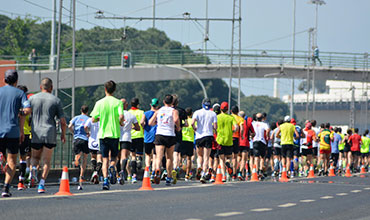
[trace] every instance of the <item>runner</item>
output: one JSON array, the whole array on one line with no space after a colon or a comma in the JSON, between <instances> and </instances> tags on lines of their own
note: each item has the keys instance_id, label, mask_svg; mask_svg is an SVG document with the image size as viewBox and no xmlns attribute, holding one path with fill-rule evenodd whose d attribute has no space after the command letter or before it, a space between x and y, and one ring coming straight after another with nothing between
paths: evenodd
<instances>
[{"instance_id":1,"label":"runner","mask_svg":"<svg viewBox=\"0 0 370 220\"><path fill-rule=\"evenodd\" d=\"M131 130L140 131L140 127L138 123L137 118L129 111L127 111L128 105L126 99L121 99L123 106L124 112L123 110L125 120L124 121L124 125L120 127L120 160L121 170L119 174L118 182L122 185L127 177L128 182L130 179L132 183L137 183L136 169L131 165L132 170L128 169L126 170L128 163L129 155L131 152L131 159L135 158L136 149L134 148L131 137L133 131Z\"/></svg>"},{"instance_id":2,"label":"runner","mask_svg":"<svg viewBox=\"0 0 370 220\"><path fill-rule=\"evenodd\" d=\"M212 168L208 170L209 160L210 155L212 148L214 130L217 130L217 116L215 112L211 111L211 102L208 98L204 98L202 102L202 108L194 112L193 119L191 124L195 132L196 137L196 141L198 161L198 167L197 176L200 175L200 182L205 183L207 179L211 177L212 172ZM208 178L205 177L208 172Z\"/></svg>"},{"instance_id":3,"label":"runner","mask_svg":"<svg viewBox=\"0 0 370 220\"><path fill-rule=\"evenodd\" d=\"M134 129L131 130L132 147L131 156L131 162L130 162L132 174L133 175L132 182L137 182L133 179L136 178L137 170L138 168L140 170L142 166L142 159L144 148L144 133L143 129L141 125L138 126L140 126L140 130L138 131ZM136 116L137 122L140 122L144 114L144 111L139 109L139 104L140 106L139 99L137 98L132 98L131 101L131 109L127 112L130 112L132 115Z\"/></svg>"},{"instance_id":4,"label":"runner","mask_svg":"<svg viewBox=\"0 0 370 220\"><path fill-rule=\"evenodd\" d=\"M219 151L221 150L221 146L216 142L217 137L217 133L215 132L214 131L213 138L212 148L211 150L209 162L209 167L212 167L213 171L212 176L210 180L210 182L215 182L217 169L219 164ZM216 116L220 114L221 112L220 108L220 104L216 103L215 103L212 108L213 110L216 114Z\"/></svg>"},{"instance_id":5,"label":"runner","mask_svg":"<svg viewBox=\"0 0 370 220\"><path fill-rule=\"evenodd\" d=\"M154 180L157 185L160 181L160 169L163 157L166 149L166 168L169 172L166 178L166 185L171 185L172 180L173 158L174 147L176 143L175 125L178 132L182 128L180 127L179 116L178 111L172 107L173 101L173 95L166 95L163 101L164 106L154 113L153 117L149 121L149 125L153 126L157 124L156 134L154 143L156 147L155 149L156 153L155 164L154 162L155 168L154 166L155 173Z\"/></svg>"},{"instance_id":6,"label":"runner","mask_svg":"<svg viewBox=\"0 0 370 220\"><path fill-rule=\"evenodd\" d=\"M250 140L254 137L255 133L254 129L252 125L252 118L246 116L245 115L243 125L242 123L243 129L242 128L241 131L239 145L240 143L240 147L239 151L241 155L238 177L239 180L244 180L243 178L244 176L246 181L247 179L247 175L245 167L248 166L248 159L250 147Z\"/></svg>"},{"instance_id":7,"label":"runner","mask_svg":"<svg viewBox=\"0 0 370 220\"><path fill-rule=\"evenodd\" d=\"M232 106L231 111L232 114L231 114L235 119L238 125L238 129L233 133L233 152L232 161L233 167L232 180L235 181L237 176L238 170L237 171L238 165L238 156L240 152L240 145L239 141L240 137L240 134L243 133L244 125L243 127L244 119L238 115L239 111L239 110L238 106ZM244 166L240 166L239 164L239 168Z\"/></svg>"},{"instance_id":8,"label":"runner","mask_svg":"<svg viewBox=\"0 0 370 220\"><path fill-rule=\"evenodd\" d=\"M102 156L100 151L98 135L99 127L99 123L97 122L92 122L92 118L89 118L86 122L84 126L85 130L86 133L89 138L88 142L88 146L91 154L91 163L93 167L93 172L90 181L94 183L95 184L99 184L99 178L102 166Z\"/></svg>"},{"instance_id":9,"label":"runner","mask_svg":"<svg viewBox=\"0 0 370 220\"><path fill-rule=\"evenodd\" d=\"M37 179L37 168L39 165L41 157L43 160L43 170L40 182L38 188L38 193L45 193L45 187L44 185L50 169L50 164L53 152L53 148L56 147L56 140L57 134L55 116L60 120L61 130L62 132L60 137L63 144L65 141L65 134L67 126L60 99L51 94L53 87L52 80L48 78L43 78L40 86L41 92L32 96L29 100L32 108L32 121L31 125L32 129L32 141L31 139L32 155L31 162L32 164L31 179Z\"/></svg>"},{"instance_id":10,"label":"runner","mask_svg":"<svg viewBox=\"0 0 370 220\"><path fill-rule=\"evenodd\" d=\"M264 168L265 170L264 163L265 158L267 151L267 143L268 139L267 136L269 133L269 126L264 122L263 121L263 116L261 113L257 113L256 118L257 120L253 125L255 131L255 135L253 139L253 145L254 163L253 163L258 171L258 175L262 178L264 178Z\"/></svg>"},{"instance_id":11,"label":"runner","mask_svg":"<svg viewBox=\"0 0 370 220\"><path fill-rule=\"evenodd\" d=\"M345 160L346 156L344 152L345 144L345 136L346 135L342 134L342 128L340 127L338 127L338 133L341 137L341 141L338 146L339 152L339 157L338 172L339 174L342 173L342 169L345 168Z\"/></svg>"},{"instance_id":12,"label":"runner","mask_svg":"<svg viewBox=\"0 0 370 220\"><path fill-rule=\"evenodd\" d=\"M95 122L99 121L99 130L98 134L100 149L103 158L102 171L104 179L102 190L109 190L110 188L109 180L111 184L115 184L117 179L116 178L116 171L115 167L116 163L116 158L119 152L118 150L120 134L120 125L123 125L124 121L124 117L123 108L122 102L113 96L116 89L116 83L111 80L104 83L105 91L105 97L97 101L91 114L94 123ZM108 165L109 166L109 179L108 177ZM109 163L109 157L110 156L111 160Z\"/></svg>"},{"instance_id":13,"label":"runner","mask_svg":"<svg viewBox=\"0 0 370 220\"><path fill-rule=\"evenodd\" d=\"M217 136L216 140L217 142L221 147L220 151L219 152L219 156L221 168L221 170L223 177L222 182L226 182L227 177L226 176L225 170L226 162L227 159L231 159L233 150L233 144L232 133L236 131L238 128L237 122L236 122L235 118L228 114L227 113L229 107L227 102L222 102L221 105L221 112L217 117Z\"/></svg>"},{"instance_id":14,"label":"runner","mask_svg":"<svg viewBox=\"0 0 370 220\"><path fill-rule=\"evenodd\" d=\"M273 168L274 172L272 173L272 177L278 177L282 170L281 167L281 139L277 137L277 132L279 129L279 127L282 123L283 125L283 120L279 120L276 124L276 128L273 131L270 137L271 141L272 139L273 150L274 160L274 164Z\"/></svg>"},{"instance_id":15,"label":"runner","mask_svg":"<svg viewBox=\"0 0 370 220\"><path fill-rule=\"evenodd\" d=\"M337 166L339 158L339 143L343 142L341 137L339 133L338 135L338 130L339 130L336 126L331 134L330 139L331 137L331 149L330 164L333 163L335 169L337 169L338 166Z\"/></svg>"},{"instance_id":16,"label":"runner","mask_svg":"<svg viewBox=\"0 0 370 220\"><path fill-rule=\"evenodd\" d=\"M318 161L318 155L319 151L318 153L319 145L319 140L318 137L316 141L313 141L313 161L314 165L316 165ZM320 128L317 127L317 123L316 120L311 120L312 130L314 130L316 134L316 138L320 132Z\"/></svg>"},{"instance_id":17,"label":"runner","mask_svg":"<svg viewBox=\"0 0 370 220\"><path fill-rule=\"evenodd\" d=\"M294 135L294 142L293 159L293 164L291 164L291 177L294 177L295 174L298 174L299 168L301 166L300 161L300 146L301 138L305 136L303 136L302 128L298 125L297 124L295 119L293 118L292 117L291 122L295 127L296 131L297 131L298 135Z\"/></svg>"},{"instance_id":18,"label":"runner","mask_svg":"<svg viewBox=\"0 0 370 220\"><path fill-rule=\"evenodd\" d=\"M362 165L363 165L367 168L369 165L369 152L370 138L366 136L369 134L369 130L365 130L365 131L362 137L362 143L360 151L361 151L362 161ZM368 170L369 172L369 169Z\"/></svg>"},{"instance_id":19,"label":"runner","mask_svg":"<svg viewBox=\"0 0 370 220\"><path fill-rule=\"evenodd\" d=\"M86 169L87 163L87 157L89 153L88 142L88 138L84 128L85 123L86 123L89 118L87 115L88 115L88 106L84 105L82 105L81 110L81 115L75 116L70 122L68 127L70 130L72 134L73 132L74 139L73 143L74 147L73 149L75 154L75 167L78 167L80 170L79 183L78 190L82 190L82 184L84 181L84 174ZM80 165L80 161L82 155L82 166Z\"/></svg>"},{"instance_id":20,"label":"runner","mask_svg":"<svg viewBox=\"0 0 370 220\"><path fill-rule=\"evenodd\" d=\"M320 164L319 176L324 175L328 175L328 170L329 160L331 152L331 137L330 139L331 134L330 127L330 123L326 123L323 130L319 133L318 137L320 140L320 159L319 166Z\"/></svg>"},{"instance_id":21,"label":"runner","mask_svg":"<svg viewBox=\"0 0 370 220\"><path fill-rule=\"evenodd\" d=\"M359 172L360 170L360 161L359 157L361 156L360 149L360 145L362 144L361 140L361 136L358 133L359 129L355 127L354 132L355 132L353 135L352 134L348 140L352 145L351 146L351 150L349 153L349 158L352 159L353 157L353 160L349 161L349 163L351 166L353 161L353 166L352 170L356 172Z\"/></svg>"},{"instance_id":22,"label":"runner","mask_svg":"<svg viewBox=\"0 0 370 220\"><path fill-rule=\"evenodd\" d=\"M18 73L14 70L7 70L4 75L5 86L0 87L0 126L0 153L1 151L4 157L8 151L7 158L8 165L6 169L4 185L2 192L2 197L9 197L12 195L9 191L11 182L16 171L16 165L19 148L19 144L24 140L24 129L25 115L28 115L31 111L30 104L27 100L26 94L21 90L16 88L18 81Z\"/></svg>"},{"instance_id":23,"label":"runner","mask_svg":"<svg viewBox=\"0 0 370 220\"><path fill-rule=\"evenodd\" d=\"M150 167L150 169L152 172L151 177L150 177L152 182L154 182L154 171L153 167L156 165L152 165L151 161L153 157L153 163L154 163L153 153L155 154L154 149L155 151L154 139L155 141L155 135L157 127L157 125L153 126L150 126L148 122L159 108L160 107L159 102L157 98L152 98L150 106L151 106L151 110L145 112L142 118L140 123L144 130L144 139L145 159L145 165Z\"/></svg>"},{"instance_id":24,"label":"runner","mask_svg":"<svg viewBox=\"0 0 370 220\"><path fill-rule=\"evenodd\" d=\"M307 176L309 171L309 168L312 163L313 155L313 142L315 142L317 138L316 135L315 131L312 129L312 125L310 122L306 122L305 127L303 130L304 138L301 138L301 147L302 153L301 151L302 156L301 158L304 170L304 175Z\"/></svg>"},{"instance_id":25,"label":"runner","mask_svg":"<svg viewBox=\"0 0 370 220\"><path fill-rule=\"evenodd\" d=\"M345 145L344 150L345 160L343 166L344 170L347 166L351 166L352 158L351 153L350 155L351 149L351 141L350 143L349 139L352 135L352 130L350 129L348 129L344 139L344 143Z\"/></svg>"},{"instance_id":26,"label":"runner","mask_svg":"<svg viewBox=\"0 0 370 220\"><path fill-rule=\"evenodd\" d=\"M193 149L195 137L194 134L194 130L192 124L192 118L193 114L192 109L189 107L185 109L186 114L188 118L186 123L183 124L187 125L182 128L183 147L182 148L181 156L186 159L186 166L185 181L190 181L190 172L192 168L192 162L191 158L193 155L194 150Z\"/></svg>"}]
</instances>

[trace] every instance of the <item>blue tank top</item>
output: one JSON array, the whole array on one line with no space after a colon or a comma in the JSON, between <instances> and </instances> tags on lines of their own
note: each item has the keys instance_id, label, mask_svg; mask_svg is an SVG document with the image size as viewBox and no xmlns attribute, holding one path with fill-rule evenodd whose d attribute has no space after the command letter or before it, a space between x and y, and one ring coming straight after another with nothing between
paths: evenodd
<instances>
[{"instance_id":1,"label":"blue tank top","mask_svg":"<svg viewBox=\"0 0 370 220\"><path fill-rule=\"evenodd\" d=\"M158 125L152 126L150 126L148 125L149 121L154 114L154 111L149 110L144 113L145 117L145 125L143 129L144 129L144 143L152 143L154 142L157 126Z\"/></svg>"}]
</instances>

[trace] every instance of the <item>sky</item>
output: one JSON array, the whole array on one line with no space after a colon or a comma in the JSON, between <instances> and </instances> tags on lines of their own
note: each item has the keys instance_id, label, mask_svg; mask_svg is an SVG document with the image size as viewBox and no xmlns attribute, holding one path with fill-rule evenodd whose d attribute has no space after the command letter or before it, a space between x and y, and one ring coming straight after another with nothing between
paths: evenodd
<instances>
[{"instance_id":1,"label":"sky","mask_svg":"<svg viewBox=\"0 0 370 220\"><path fill-rule=\"evenodd\" d=\"M319 7L318 20L318 29L317 42L321 51L332 52L351 52L362 53L370 51L370 0L325 0L326 4ZM242 24L242 49L265 49L292 50L293 14L293 0L242 0L241 6ZM94 18L97 10L102 10L106 16L113 16L152 17L152 6L153 0L77 0L76 14L78 19L76 25L78 29L84 28L89 29L96 25L112 28L119 28L124 26L123 20L101 20ZM156 21L156 28L164 31L172 39L188 45L193 49L198 49L204 46L200 43L203 37L205 22L196 23L191 21ZM12 17L28 15L41 17L40 22L51 19L52 0L13 0L5 2L0 9L0 13ZM191 17L204 18L206 13L206 0L156 0L156 17L182 17L183 12L189 12ZM208 48L213 49L230 49L231 43L231 22L210 21L210 28ZM306 0L296 0L296 33L301 32L315 26L315 7ZM247 95L272 95L273 80L269 79L242 79L242 91ZM208 0L208 18L232 18L232 1L218 0ZM308 33L304 32L296 35L296 50L306 50L308 42ZM126 25L132 27L143 30L153 26L151 21L126 21ZM282 95L290 93L290 80L279 80L280 94ZM69 23L70 19L69 14L71 0L64 0L63 23ZM237 79L232 81L236 87Z\"/></svg>"}]
</instances>

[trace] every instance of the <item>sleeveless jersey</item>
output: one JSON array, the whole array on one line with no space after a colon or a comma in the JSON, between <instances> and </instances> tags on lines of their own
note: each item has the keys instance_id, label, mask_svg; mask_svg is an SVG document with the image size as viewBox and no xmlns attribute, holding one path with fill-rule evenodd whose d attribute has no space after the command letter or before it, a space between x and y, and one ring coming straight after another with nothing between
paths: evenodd
<instances>
[{"instance_id":1,"label":"sleeveless jersey","mask_svg":"<svg viewBox=\"0 0 370 220\"><path fill-rule=\"evenodd\" d=\"M176 136L175 133L175 124L173 118L173 114L174 108L164 106L159 109L157 115L157 129L156 133L157 135L172 136Z\"/></svg>"}]
</instances>

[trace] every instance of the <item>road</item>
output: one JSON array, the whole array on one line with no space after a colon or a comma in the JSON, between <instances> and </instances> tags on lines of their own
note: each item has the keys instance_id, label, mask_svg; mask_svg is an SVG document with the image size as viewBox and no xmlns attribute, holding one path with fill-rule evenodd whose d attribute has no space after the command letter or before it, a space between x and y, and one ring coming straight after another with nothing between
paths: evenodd
<instances>
[{"instance_id":1,"label":"road","mask_svg":"<svg viewBox=\"0 0 370 220\"><path fill-rule=\"evenodd\" d=\"M113 185L110 191L101 191L101 185L84 184L84 190L78 191L75 185L71 185L71 191L76 196L68 197L59 197L52 195L58 191L58 186L47 186L45 195L38 195L35 188L19 192L12 188L13 198L0 198L0 213L1 219L51 219L55 220L64 219L191 219L309 219L370 219L370 174L365 174L365 178L355 176L350 178L342 177L322 177L308 180L300 178L288 183L275 182L271 180L260 182L233 182L222 185L202 184L195 182L188 182L180 181L176 185L168 187L162 182L158 185L153 185L154 191L137 191L142 183L119 185Z\"/></svg>"}]
</instances>

